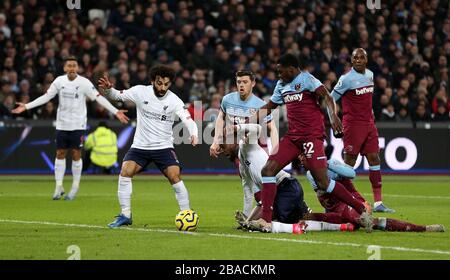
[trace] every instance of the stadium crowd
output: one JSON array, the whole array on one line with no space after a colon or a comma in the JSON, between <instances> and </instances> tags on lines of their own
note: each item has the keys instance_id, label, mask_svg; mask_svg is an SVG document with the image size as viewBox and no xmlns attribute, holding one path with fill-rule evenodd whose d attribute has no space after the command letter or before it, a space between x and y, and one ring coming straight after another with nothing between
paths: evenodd
<instances>
[{"instance_id":1,"label":"stadium crowd","mask_svg":"<svg viewBox=\"0 0 450 280\"><path fill-rule=\"evenodd\" d=\"M213 120L223 95L234 89L234 71L246 68L256 73L257 81L254 93L263 98L269 97L277 81L276 62L280 55L287 52L298 55L304 67L319 79L331 91L340 76L350 69L350 55L354 48L361 47L367 50L369 57L369 67L375 74L374 113L378 121L400 122L423 121L450 121L449 78L450 44L450 3L443 0L382 0L381 9L368 10L365 1L307 0L252 0L178 1L136 0L132 1L80 0L81 9L68 9L65 0L25 1L3 0L0 4L0 118L14 118L10 113L16 102L29 102L45 92L56 76L61 75L63 58L73 54L79 58L80 73L96 84L106 71L118 89L149 83L149 69L156 63L170 64L178 73L171 89L193 110L199 110ZM27 112L18 118L41 119L55 119L58 100L54 99L44 106ZM104 108L91 103L88 114L89 118L112 118ZM193 103L196 99L202 101L203 106L194 108ZM117 104L123 108L132 109L132 104ZM129 110L130 117L135 117L135 111Z\"/></svg>"}]
</instances>

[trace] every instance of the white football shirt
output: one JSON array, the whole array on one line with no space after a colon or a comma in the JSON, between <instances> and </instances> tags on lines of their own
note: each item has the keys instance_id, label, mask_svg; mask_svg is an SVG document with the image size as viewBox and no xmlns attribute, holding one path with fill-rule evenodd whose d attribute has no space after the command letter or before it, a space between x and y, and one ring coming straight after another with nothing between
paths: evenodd
<instances>
[{"instance_id":1,"label":"white football shirt","mask_svg":"<svg viewBox=\"0 0 450 280\"><path fill-rule=\"evenodd\" d=\"M56 128L58 130L70 131L77 130L85 130L86 128L87 116L86 97L90 99L91 101L96 100L98 93L91 81L86 78L79 75L72 81L69 80L67 75L61 75L54 80L45 94L32 102L28 103L26 106L27 109L31 109L38 106L46 103L58 94L59 98L59 104L57 109Z\"/></svg>"},{"instance_id":2,"label":"white football shirt","mask_svg":"<svg viewBox=\"0 0 450 280\"><path fill-rule=\"evenodd\" d=\"M131 148L147 150L156 150L168 148L173 148L173 133L172 128L177 115L182 121L191 120L189 112L184 108L184 104L178 96L169 90L164 96L160 98L155 95L152 85L145 86L143 85L138 85L129 89L119 91L111 89L109 95L114 99L122 101L130 101L136 104L137 116L137 124L134 139Z\"/></svg>"},{"instance_id":3,"label":"white football shirt","mask_svg":"<svg viewBox=\"0 0 450 280\"><path fill-rule=\"evenodd\" d=\"M267 153L255 140L258 139L259 135L250 135L257 130L254 130L246 134L247 141L244 139L239 140L239 151L238 155L240 163L239 167L244 193L244 214L248 215L251 211L253 198L253 194L260 191L262 188L262 178L261 171L269 157ZM277 186L284 178L292 176L290 174L282 170L276 175ZM242 127L249 127L260 126L256 124L243 124Z\"/></svg>"}]
</instances>

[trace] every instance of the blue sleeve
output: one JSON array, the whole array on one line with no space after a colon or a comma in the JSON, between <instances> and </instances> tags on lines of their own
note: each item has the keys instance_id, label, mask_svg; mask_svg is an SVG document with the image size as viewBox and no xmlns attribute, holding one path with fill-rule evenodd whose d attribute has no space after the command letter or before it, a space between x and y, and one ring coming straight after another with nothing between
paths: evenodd
<instances>
[{"instance_id":1,"label":"blue sleeve","mask_svg":"<svg viewBox=\"0 0 450 280\"><path fill-rule=\"evenodd\" d=\"M317 88L324 85L319 81L319 80L309 73L307 73L307 74L304 81L304 87L307 91L308 90L312 92L315 92Z\"/></svg>"},{"instance_id":2,"label":"blue sleeve","mask_svg":"<svg viewBox=\"0 0 450 280\"><path fill-rule=\"evenodd\" d=\"M225 95L222 99L220 107L224 114L225 113L226 113L227 102L226 99L227 99Z\"/></svg>"},{"instance_id":3,"label":"blue sleeve","mask_svg":"<svg viewBox=\"0 0 450 280\"><path fill-rule=\"evenodd\" d=\"M350 166L335 159L331 159L327 161L328 165L328 169L336 173L342 177L352 179L356 176L356 174L353 168Z\"/></svg>"},{"instance_id":4,"label":"blue sleeve","mask_svg":"<svg viewBox=\"0 0 450 280\"><path fill-rule=\"evenodd\" d=\"M284 103L283 97L282 97L280 89L279 82L278 82L274 90L273 94L270 99L273 103L280 105Z\"/></svg>"},{"instance_id":5,"label":"blue sleeve","mask_svg":"<svg viewBox=\"0 0 450 280\"><path fill-rule=\"evenodd\" d=\"M335 101L339 100L344 94L348 89L345 82L344 76L341 76L339 80L333 89L331 94Z\"/></svg>"}]
</instances>

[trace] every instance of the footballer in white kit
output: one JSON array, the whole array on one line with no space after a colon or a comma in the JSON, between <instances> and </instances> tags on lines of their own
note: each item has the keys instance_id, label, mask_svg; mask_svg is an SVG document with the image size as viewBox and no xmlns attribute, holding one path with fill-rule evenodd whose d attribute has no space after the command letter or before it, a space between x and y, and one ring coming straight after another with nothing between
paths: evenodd
<instances>
[{"instance_id":1,"label":"footballer in white kit","mask_svg":"<svg viewBox=\"0 0 450 280\"><path fill-rule=\"evenodd\" d=\"M127 123L129 119L124 113L125 111L116 109L109 101L99 94L93 85L88 79L77 74L78 70L78 64L76 57L69 57L64 60L64 69L65 75L58 76L52 83L46 93L28 104L21 103L17 103L19 106L12 111L12 113L19 114L26 110L32 109L45 104L57 95L59 98L56 121L56 143L57 149L54 169L56 185L53 200L59 200L64 193L63 182L66 166L66 159L67 150L71 149L73 182L71 190L67 196L65 196L65 200L73 200L79 188L79 184L81 176L82 168L81 150L83 146L84 135L86 128L87 117L86 98L92 101L96 101L119 119L123 123Z\"/></svg>"},{"instance_id":2,"label":"footballer in white kit","mask_svg":"<svg viewBox=\"0 0 450 280\"><path fill-rule=\"evenodd\" d=\"M172 127L177 116L188 129L191 143L194 147L198 142L198 129L180 98L172 92L168 90L175 76L174 70L167 66L161 65L153 67L150 71L151 86L138 85L126 90L115 90L106 76L100 79L99 84L100 88L104 89L109 98L122 101L130 101L135 103L137 111L137 126L132 146L124 158L118 184L118 197L122 212L107 226L114 228L132 224L131 204L132 184L132 177L153 161L156 165L167 178L175 191L175 196L179 205L180 210L190 209L188 192L180 176L180 165L173 146L173 134Z\"/></svg>"}]
</instances>

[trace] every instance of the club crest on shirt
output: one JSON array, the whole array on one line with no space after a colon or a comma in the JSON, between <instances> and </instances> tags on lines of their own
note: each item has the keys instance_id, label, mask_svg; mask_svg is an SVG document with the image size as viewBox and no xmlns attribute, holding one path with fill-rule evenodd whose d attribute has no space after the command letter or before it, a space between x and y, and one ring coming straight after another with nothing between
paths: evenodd
<instances>
[{"instance_id":1,"label":"club crest on shirt","mask_svg":"<svg viewBox=\"0 0 450 280\"><path fill-rule=\"evenodd\" d=\"M301 84L296 84L294 88L295 88L296 91L299 91L301 87Z\"/></svg>"},{"instance_id":2,"label":"club crest on shirt","mask_svg":"<svg viewBox=\"0 0 450 280\"><path fill-rule=\"evenodd\" d=\"M142 102L146 105L150 102L147 101Z\"/></svg>"}]
</instances>

